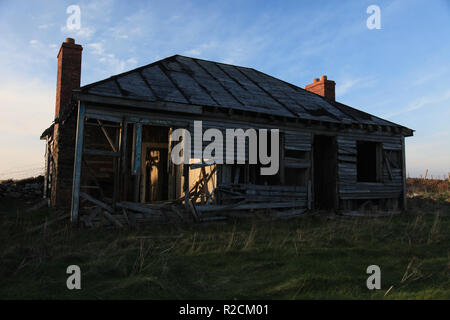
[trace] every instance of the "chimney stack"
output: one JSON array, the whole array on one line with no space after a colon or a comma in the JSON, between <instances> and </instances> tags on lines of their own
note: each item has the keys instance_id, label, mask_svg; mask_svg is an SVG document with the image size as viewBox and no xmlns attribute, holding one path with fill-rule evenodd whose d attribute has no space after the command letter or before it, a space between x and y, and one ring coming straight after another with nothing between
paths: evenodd
<instances>
[{"instance_id":1,"label":"chimney stack","mask_svg":"<svg viewBox=\"0 0 450 320\"><path fill-rule=\"evenodd\" d=\"M68 110L72 95L72 90L80 88L81 73L81 69L82 45L75 44L75 40L71 38L66 38L62 44L57 57L58 59L57 82L56 99L55 118L61 118Z\"/></svg>"},{"instance_id":2,"label":"chimney stack","mask_svg":"<svg viewBox=\"0 0 450 320\"><path fill-rule=\"evenodd\" d=\"M306 90L317 94L322 96L329 100L335 100L335 82L330 80L327 80L327 76L323 75L320 79L316 78L313 79L313 83L305 86Z\"/></svg>"}]
</instances>

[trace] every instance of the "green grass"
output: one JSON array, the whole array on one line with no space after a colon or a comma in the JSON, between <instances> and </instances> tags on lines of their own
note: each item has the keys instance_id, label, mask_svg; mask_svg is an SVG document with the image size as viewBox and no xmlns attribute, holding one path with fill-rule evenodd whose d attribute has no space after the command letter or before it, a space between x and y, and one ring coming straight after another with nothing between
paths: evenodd
<instances>
[{"instance_id":1,"label":"green grass","mask_svg":"<svg viewBox=\"0 0 450 320\"><path fill-rule=\"evenodd\" d=\"M320 217L268 222L247 220L233 221L225 224L161 226L144 227L138 230L98 229L72 229L64 222L50 226L45 230L29 233L24 231L55 215L49 208L25 214L24 205L19 201L2 199L0 203L0 299L254 299L450 299L450 211L445 201L425 199L413 199L413 209L404 215L386 218L369 218ZM66 285L66 267L73 264L81 266L82 290L67 290ZM366 288L366 268L371 264L380 265L382 289L371 291Z\"/></svg>"}]
</instances>

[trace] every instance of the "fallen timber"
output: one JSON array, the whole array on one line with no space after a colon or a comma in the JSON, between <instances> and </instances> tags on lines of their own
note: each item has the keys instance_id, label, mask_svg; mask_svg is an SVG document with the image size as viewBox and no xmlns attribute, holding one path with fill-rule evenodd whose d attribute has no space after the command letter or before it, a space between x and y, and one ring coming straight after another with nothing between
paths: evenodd
<instances>
[{"instance_id":1,"label":"fallen timber","mask_svg":"<svg viewBox=\"0 0 450 320\"><path fill-rule=\"evenodd\" d=\"M307 208L311 198L309 188L300 186L280 186L241 184L228 184L220 185L207 195L208 202L202 201L200 196L204 189L199 183L191 188L187 198L188 204L182 202L186 201L186 196L170 201L162 201L147 203L141 203L125 201L117 202L114 206L94 198L86 193L80 192L80 197L84 203L89 203L90 207L84 206L80 221L87 227L106 225L120 228L126 226L135 227L140 224L177 223L195 223L221 221L231 218L255 218L263 220L287 219L312 216L318 214ZM364 212L347 211L341 213L342 216L365 217L374 217L389 216L396 213L388 212L375 214ZM220 195L221 203L216 205L216 195ZM207 176L199 181L207 181Z\"/></svg>"},{"instance_id":2,"label":"fallen timber","mask_svg":"<svg viewBox=\"0 0 450 320\"><path fill-rule=\"evenodd\" d=\"M118 202L113 205L92 197L86 193L80 191L80 197L83 203L80 221L87 227L106 225L117 227L129 226L134 227L140 224L151 223L184 223L222 221L230 217L234 218L241 217L246 218L253 217L263 219L291 218L306 214L306 208L308 200L307 188L303 187L270 186L262 185L240 184L221 185L208 194L206 203L201 200L201 194L204 190L199 183L190 189L187 206L182 202L186 200L184 196L178 199L170 201L161 201L149 203L141 203L124 201ZM221 196L222 204L215 204L217 195ZM206 184L209 178L205 176L201 181Z\"/></svg>"}]
</instances>

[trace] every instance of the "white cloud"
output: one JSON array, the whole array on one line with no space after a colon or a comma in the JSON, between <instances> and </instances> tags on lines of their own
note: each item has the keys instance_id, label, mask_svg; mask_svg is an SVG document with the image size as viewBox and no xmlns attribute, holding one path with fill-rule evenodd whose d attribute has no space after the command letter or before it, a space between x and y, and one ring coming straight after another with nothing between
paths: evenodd
<instances>
[{"instance_id":1,"label":"white cloud","mask_svg":"<svg viewBox=\"0 0 450 320\"><path fill-rule=\"evenodd\" d=\"M448 91L444 91L441 95L435 95L423 96L413 101L405 108L401 109L398 111L389 113L385 115L384 116L384 117L389 118L396 116L413 111L420 109L428 105L444 102L450 99L450 89L446 90Z\"/></svg>"},{"instance_id":2,"label":"white cloud","mask_svg":"<svg viewBox=\"0 0 450 320\"><path fill-rule=\"evenodd\" d=\"M95 43L91 43L86 46L91 49L92 54L96 55L99 61L104 67L103 69L113 74L121 73L131 68L136 67L138 61L136 57L132 57L127 59L123 59L117 58L115 54L107 52L103 42L99 42Z\"/></svg>"},{"instance_id":3,"label":"white cloud","mask_svg":"<svg viewBox=\"0 0 450 320\"><path fill-rule=\"evenodd\" d=\"M105 50L104 49L103 43L99 42L95 43L89 43L87 46L90 48L92 48L92 53L96 55L103 55Z\"/></svg>"},{"instance_id":4,"label":"white cloud","mask_svg":"<svg viewBox=\"0 0 450 320\"><path fill-rule=\"evenodd\" d=\"M343 96L353 88L358 87L364 87L364 88L368 87L373 86L373 85L375 81L373 78L363 77L355 77L353 78L345 78L341 80L337 79L336 82L336 96Z\"/></svg>"},{"instance_id":5,"label":"white cloud","mask_svg":"<svg viewBox=\"0 0 450 320\"><path fill-rule=\"evenodd\" d=\"M41 45L40 41L33 39L34 40L30 40L29 43L31 46L36 47Z\"/></svg>"},{"instance_id":6,"label":"white cloud","mask_svg":"<svg viewBox=\"0 0 450 320\"><path fill-rule=\"evenodd\" d=\"M214 41L211 41L207 43L204 43L195 48L185 51L185 54L188 55L197 56L201 56L203 52L210 50L217 49L218 45L218 43Z\"/></svg>"},{"instance_id":7,"label":"white cloud","mask_svg":"<svg viewBox=\"0 0 450 320\"><path fill-rule=\"evenodd\" d=\"M62 26L60 30L65 36L69 36L77 38L83 40L83 39L87 40L91 39L94 34L96 33L96 29L92 27L82 27L78 30L73 30L66 27L68 26Z\"/></svg>"},{"instance_id":8,"label":"white cloud","mask_svg":"<svg viewBox=\"0 0 450 320\"><path fill-rule=\"evenodd\" d=\"M361 82L361 79L348 79L344 81L337 82L336 87L336 94L337 96L341 96L348 92L350 89Z\"/></svg>"},{"instance_id":9,"label":"white cloud","mask_svg":"<svg viewBox=\"0 0 450 320\"><path fill-rule=\"evenodd\" d=\"M189 56L200 56L201 54L201 50L197 48L198 49L193 49L185 51L185 54Z\"/></svg>"}]
</instances>

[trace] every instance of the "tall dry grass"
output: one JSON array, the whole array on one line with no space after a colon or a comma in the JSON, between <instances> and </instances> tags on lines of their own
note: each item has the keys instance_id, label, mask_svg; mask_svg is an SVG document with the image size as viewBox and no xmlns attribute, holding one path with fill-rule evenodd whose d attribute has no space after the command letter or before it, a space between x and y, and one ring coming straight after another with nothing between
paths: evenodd
<instances>
[{"instance_id":1,"label":"tall dry grass","mask_svg":"<svg viewBox=\"0 0 450 320\"><path fill-rule=\"evenodd\" d=\"M448 193L450 189L450 172L447 177L442 179L437 179L432 176L428 179L428 169L425 173L425 175L417 178L406 178L408 196L411 196L423 193L433 193L435 194Z\"/></svg>"}]
</instances>

